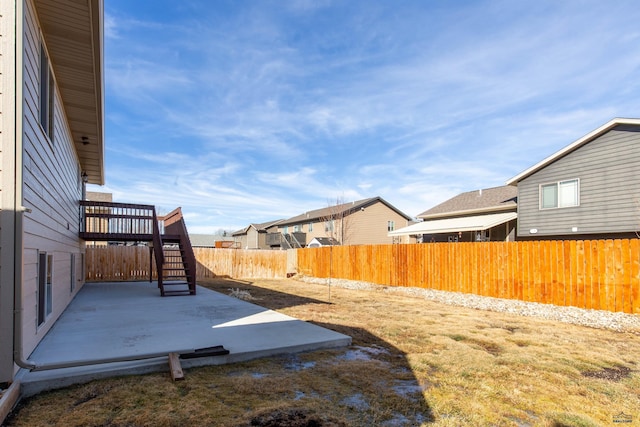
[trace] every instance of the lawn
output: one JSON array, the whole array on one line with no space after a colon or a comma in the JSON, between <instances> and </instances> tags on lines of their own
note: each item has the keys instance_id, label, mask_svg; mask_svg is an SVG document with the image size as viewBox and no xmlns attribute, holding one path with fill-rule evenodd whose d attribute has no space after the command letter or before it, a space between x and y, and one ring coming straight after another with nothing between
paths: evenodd
<instances>
[{"instance_id":1,"label":"lawn","mask_svg":"<svg viewBox=\"0 0 640 427\"><path fill-rule=\"evenodd\" d=\"M375 290L354 290L289 280L232 281L223 279L199 283L215 290L251 298L251 302L353 336L351 348L284 356L244 363L187 370L185 381L172 382L167 373L103 380L38 395L23 402L7 422L9 426L174 426L197 425L226 426L457 426L463 425L564 426L599 426L631 421L627 425L640 425L640 331L616 332L521 316L449 306L406 295Z\"/></svg>"}]
</instances>

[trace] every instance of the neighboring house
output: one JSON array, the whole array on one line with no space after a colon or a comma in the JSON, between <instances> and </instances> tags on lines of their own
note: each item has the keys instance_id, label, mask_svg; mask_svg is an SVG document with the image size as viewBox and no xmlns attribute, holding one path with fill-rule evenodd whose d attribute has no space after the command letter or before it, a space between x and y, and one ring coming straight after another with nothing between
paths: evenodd
<instances>
[{"instance_id":1,"label":"neighboring house","mask_svg":"<svg viewBox=\"0 0 640 427\"><path fill-rule=\"evenodd\" d=\"M232 234L235 244L234 246L241 249L270 249L266 242L266 238L269 229L277 230L277 225L282 219L257 224L252 224L240 230L233 232Z\"/></svg>"},{"instance_id":2,"label":"neighboring house","mask_svg":"<svg viewBox=\"0 0 640 427\"><path fill-rule=\"evenodd\" d=\"M422 222L389 233L390 236L404 236L409 235L416 236L417 240L425 243L432 242L463 242L486 241L511 241L515 240L517 200L517 189L510 186L501 186L462 193L418 215Z\"/></svg>"},{"instance_id":3,"label":"neighboring house","mask_svg":"<svg viewBox=\"0 0 640 427\"><path fill-rule=\"evenodd\" d=\"M107 230L109 226L108 222L109 220L105 218L92 218L92 220L87 222L87 231L92 232L103 232ZM113 202L112 193L86 191L83 200L98 202ZM94 207L86 209L91 213L96 213L98 214L103 213L107 214L110 213L110 208L106 207ZM108 242L104 241L85 241L87 247L103 247L108 245Z\"/></svg>"},{"instance_id":4,"label":"neighboring house","mask_svg":"<svg viewBox=\"0 0 640 427\"><path fill-rule=\"evenodd\" d=\"M277 224L277 231L267 234L267 244L273 248L305 247L311 240L317 237L330 237L343 245L380 244L395 243L394 237L389 237L388 232L411 224L412 218L399 210L379 196L366 199L332 206L307 212L282 221Z\"/></svg>"},{"instance_id":5,"label":"neighboring house","mask_svg":"<svg viewBox=\"0 0 640 427\"><path fill-rule=\"evenodd\" d=\"M509 180L507 185L518 186L518 238L549 239L584 239L637 237L636 233L640 228L640 119L615 118Z\"/></svg>"},{"instance_id":6,"label":"neighboring house","mask_svg":"<svg viewBox=\"0 0 640 427\"><path fill-rule=\"evenodd\" d=\"M219 235L211 234L189 234L190 241L193 248L216 248L216 242L225 239L225 237Z\"/></svg>"},{"instance_id":7,"label":"neighboring house","mask_svg":"<svg viewBox=\"0 0 640 427\"><path fill-rule=\"evenodd\" d=\"M10 383L23 360L31 353L84 283L84 241L79 238L79 202L84 196L84 183L104 184L103 75L103 0L1 0L0 5L0 173L0 384Z\"/></svg>"}]
</instances>

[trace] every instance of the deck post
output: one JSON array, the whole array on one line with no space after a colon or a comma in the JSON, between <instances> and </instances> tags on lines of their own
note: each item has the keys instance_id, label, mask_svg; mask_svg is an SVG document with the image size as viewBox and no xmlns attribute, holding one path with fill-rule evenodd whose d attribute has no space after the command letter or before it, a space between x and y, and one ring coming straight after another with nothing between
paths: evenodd
<instances>
[{"instance_id":1,"label":"deck post","mask_svg":"<svg viewBox=\"0 0 640 427\"><path fill-rule=\"evenodd\" d=\"M149 276L149 280L150 284L152 282L153 268L153 244L150 244L149 248L150 252L149 261L150 259Z\"/></svg>"}]
</instances>

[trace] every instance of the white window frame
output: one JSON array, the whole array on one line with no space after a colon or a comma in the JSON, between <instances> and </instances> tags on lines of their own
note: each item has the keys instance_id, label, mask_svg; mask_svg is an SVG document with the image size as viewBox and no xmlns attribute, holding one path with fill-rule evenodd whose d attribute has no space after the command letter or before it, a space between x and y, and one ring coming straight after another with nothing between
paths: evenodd
<instances>
[{"instance_id":1,"label":"white window frame","mask_svg":"<svg viewBox=\"0 0 640 427\"><path fill-rule=\"evenodd\" d=\"M308 225L308 231L311 232L313 231L313 222L310 222Z\"/></svg>"},{"instance_id":2,"label":"white window frame","mask_svg":"<svg viewBox=\"0 0 640 427\"><path fill-rule=\"evenodd\" d=\"M71 252L70 257L70 293L73 293L75 289L76 283L76 254Z\"/></svg>"},{"instance_id":3,"label":"white window frame","mask_svg":"<svg viewBox=\"0 0 640 427\"><path fill-rule=\"evenodd\" d=\"M48 317L51 315L53 306L53 255L39 250L38 255L38 299L37 320L37 327L38 327L45 323Z\"/></svg>"},{"instance_id":4,"label":"white window frame","mask_svg":"<svg viewBox=\"0 0 640 427\"><path fill-rule=\"evenodd\" d=\"M539 185L539 210L561 209L581 206L580 205L580 179L574 178L575 179L560 180L562 181L544 183ZM552 188L555 186L555 202L553 206L544 206L544 188ZM562 194L563 185L567 186L575 184L575 192L571 195L575 196L571 200L563 198Z\"/></svg>"},{"instance_id":5,"label":"white window frame","mask_svg":"<svg viewBox=\"0 0 640 427\"><path fill-rule=\"evenodd\" d=\"M390 232L395 230L395 221L391 220L390 219L387 223L387 231Z\"/></svg>"}]
</instances>

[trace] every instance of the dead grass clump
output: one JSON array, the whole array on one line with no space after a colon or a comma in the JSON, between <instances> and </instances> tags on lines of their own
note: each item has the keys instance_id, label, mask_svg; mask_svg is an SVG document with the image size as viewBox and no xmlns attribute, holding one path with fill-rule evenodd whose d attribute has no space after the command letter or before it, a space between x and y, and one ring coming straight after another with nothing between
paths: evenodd
<instances>
[{"instance_id":1,"label":"dead grass clump","mask_svg":"<svg viewBox=\"0 0 640 427\"><path fill-rule=\"evenodd\" d=\"M232 288L230 289L229 290L229 295L238 299L246 301L251 301L256 300L256 298L252 296L250 292L246 290L244 290L237 288Z\"/></svg>"}]
</instances>

